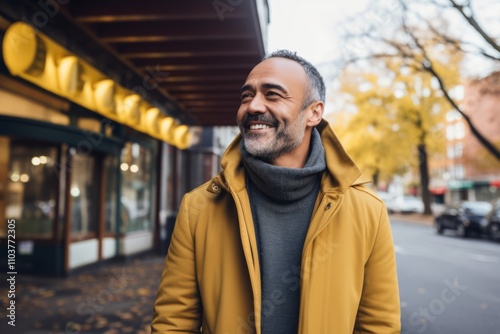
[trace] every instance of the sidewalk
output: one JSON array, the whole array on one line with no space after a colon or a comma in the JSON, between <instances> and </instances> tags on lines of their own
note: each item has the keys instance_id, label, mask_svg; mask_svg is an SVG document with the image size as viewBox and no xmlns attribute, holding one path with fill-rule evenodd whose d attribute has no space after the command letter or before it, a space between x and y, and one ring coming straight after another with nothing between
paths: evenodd
<instances>
[{"instance_id":1,"label":"sidewalk","mask_svg":"<svg viewBox=\"0 0 500 334\"><path fill-rule=\"evenodd\" d=\"M0 294L0 333L5 334L55 334L104 333L108 334L129 333L145 334L150 332L150 325L152 317L152 309L164 262L164 257L148 255L141 258L128 260L105 265L87 270L64 279L58 278L45 278L24 275L20 272L16 277L16 290L15 297L16 315L15 328L7 324L10 319L6 317L6 310L8 301L5 275L1 275Z\"/></svg>"},{"instance_id":2,"label":"sidewalk","mask_svg":"<svg viewBox=\"0 0 500 334\"><path fill-rule=\"evenodd\" d=\"M433 226L434 220L434 216L430 215L426 215L415 213L405 214L395 213L389 215L391 221L392 219L405 222L418 224L430 226Z\"/></svg>"}]
</instances>

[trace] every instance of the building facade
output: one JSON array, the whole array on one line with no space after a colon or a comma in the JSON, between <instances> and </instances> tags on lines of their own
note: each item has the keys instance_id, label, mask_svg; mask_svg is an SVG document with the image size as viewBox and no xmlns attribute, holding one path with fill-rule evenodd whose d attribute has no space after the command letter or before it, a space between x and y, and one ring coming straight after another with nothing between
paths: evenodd
<instances>
[{"instance_id":1,"label":"building facade","mask_svg":"<svg viewBox=\"0 0 500 334\"><path fill-rule=\"evenodd\" d=\"M7 224L15 220L16 250L16 269L23 273L63 276L92 264L151 251L166 252L177 210L184 193L206 181L218 171L222 151L219 138L229 131L224 127L214 130L213 125L227 125L228 120L211 113L220 107L203 94L210 94L228 110L236 113L239 97L238 92L247 72L264 54L263 41L267 1L246 1L236 13L223 13L214 9L211 2L196 7L166 3L160 9L157 1L127 2L104 4L93 1L0 1L0 38L2 45L0 64L0 248L7 255ZM233 32L250 43L226 49L232 52L211 49L210 40L229 42L234 39ZM140 27L121 37L123 29L116 29L131 17L129 13L138 13L130 24ZM174 24L179 25L206 25L212 29L201 28L204 32L164 28ZM157 66L141 65L156 56ZM132 54L136 46L147 54ZM226 26L219 28L222 13ZM222 73L218 78L212 75L214 69ZM235 56L234 62L227 62L229 56ZM159 17L157 11L167 13ZM158 44L145 45L145 41Z\"/></svg>"},{"instance_id":2,"label":"building facade","mask_svg":"<svg viewBox=\"0 0 500 334\"><path fill-rule=\"evenodd\" d=\"M431 191L440 196L445 197L445 203L456 203L464 200L493 201L500 198L500 162L491 155L481 144L473 134L463 117L456 111L450 111L446 118L447 123L445 133L447 145L445 155L436 158L431 162L432 178ZM462 106L472 123L481 133L485 137L500 149L500 72L495 72L487 77L477 80L470 81L465 87Z\"/></svg>"}]
</instances>

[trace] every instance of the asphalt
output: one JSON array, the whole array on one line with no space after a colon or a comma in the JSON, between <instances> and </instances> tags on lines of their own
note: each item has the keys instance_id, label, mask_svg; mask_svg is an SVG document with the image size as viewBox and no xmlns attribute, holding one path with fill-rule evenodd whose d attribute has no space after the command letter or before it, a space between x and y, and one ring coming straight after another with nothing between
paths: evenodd
<instances>
[{"instance_id":1,"label":"asphalt","mask_svg":"<svg viewBox=\"0 0 500 334\"><path fill-rule=\"evenodd\" d=\"M32 334L78 334L83 333L92 334L103 333L107 334L124 333L150 334L150 325L152 317L152 309L164 262L164 257L152 254L148 254L137 258L109 263L83 270L66 278L50 278L25 275L18 273L16 277L15 308L15 327L8 324L11 320L7 316L10 299L8 297L7 277L4 273L0 281L0 333L7 334L13 333ZM432 217L415 214L402 215L394 214L391 219L423 225L432 225Z\"/></svg>"}]
</instances>

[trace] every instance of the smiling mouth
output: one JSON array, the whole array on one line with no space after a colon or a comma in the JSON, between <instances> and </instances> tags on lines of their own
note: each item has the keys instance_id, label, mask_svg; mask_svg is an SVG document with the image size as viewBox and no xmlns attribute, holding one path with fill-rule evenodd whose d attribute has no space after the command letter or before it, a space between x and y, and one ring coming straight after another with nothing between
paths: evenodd
<instances>
[{"instance_id":1,"label":"smiling mouth","mask_svg":"<svg viewBox=\"0 0 500 334\"><path fill-rule=\"evenodd\" d=\"M249 126L249 130L256 130L265 129L269 129L272 127L266 124L252 124L250 125Z\"/></svg>"}]
</instances>

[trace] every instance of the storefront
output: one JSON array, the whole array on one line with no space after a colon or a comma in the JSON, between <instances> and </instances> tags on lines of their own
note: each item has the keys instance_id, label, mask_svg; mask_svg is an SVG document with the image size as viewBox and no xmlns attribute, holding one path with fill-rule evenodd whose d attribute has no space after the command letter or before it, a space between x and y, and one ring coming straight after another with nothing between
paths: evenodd
<instances>
[{"instance_id":1,"label":"storefront","mask_svg":"<svg viewBox=\"0 0 500 334\"><path fill-rule=\"evenodd\" d=\"M449 203L457 203L463 201L485 201L492 202L497 201L500 197L500 181L495 179L491 180L458 180L450 181L448 186L449 192L448 194L449 198Z\"/></svg>"},{"instance_id":2,"label":"storefront","mask_svg":"<svg viewBox=\"0 0 500 334\"><path fill-rule=\"evenodd\" d=\"M69 115L68 110L60 110L37 101L24 94L20 85L16 84L16 92L0 89L1 108L0 114L0 237L5 237L7 220L12 219L16 220L16 237L18 248L17 267L21 272L60 275L82 266L118 256L126 256L152 249L155 194L156 164L159 141L94 114ZM31 88L27 87L25 93L29 93ZM2 77L4 83L9 79Z\"/></svg>"},{"instance_id":3,"label":"storefront","mask_svg":"<svg viewBox=\"0 0 500 334\"><path fill-rule=\"evenodd\" d=\"M137 254L159 247L161 225L166 223L159 220L157 205L161 206L167 216L175 215L176 202L167 197L168 192L158 192L158 187L164 185L174 194L179 186L178 182L160 183L163 174L176 170L164 164L182 162L187 151L181 151L189 146L191 133L188 127L177 123L173 118L162 115L159 110L133 92L126 90L83 61L24 23L13 23L3 35L2 62L0 81L0 236L2 248L6 248L6 222L14 220L17 246L16 267L20 272L61 276L85 266L109 259ZM13 57L15 47L24 55L34 49L32 57ZM175 159L162 159L162 155L180 155ZM19 38L30 37L19 45ZM55 63L54 58L63 59Z\"/></svg>"},{"instance_id":4,"label":"storefront","mask_svg":"<svg viewBox=\"0 0 500 334\"><path fill-rule=\"evenodd\" d=\"M155 251L165 254L179 204L184 194L207 180L218 171L222 147L214 147L219 141L210 127L232 125L239 101L238 92L248 72L264 55L263 35L267 24L267 3L263 1L240 2L237 10L225 13L216 12L210 2L197 5L194 13L192 4L149 1L120 3L76 0L71 1L5 0L0 3L0 40L2 47L0 55L0 250L6 254L7 221L16 220L16 268L22 273L61 276L103 261ZM7 263L0 263L0 269L4 270ZM157 12L169 13L158 17Z\"/></svg>"}]
</instances>

